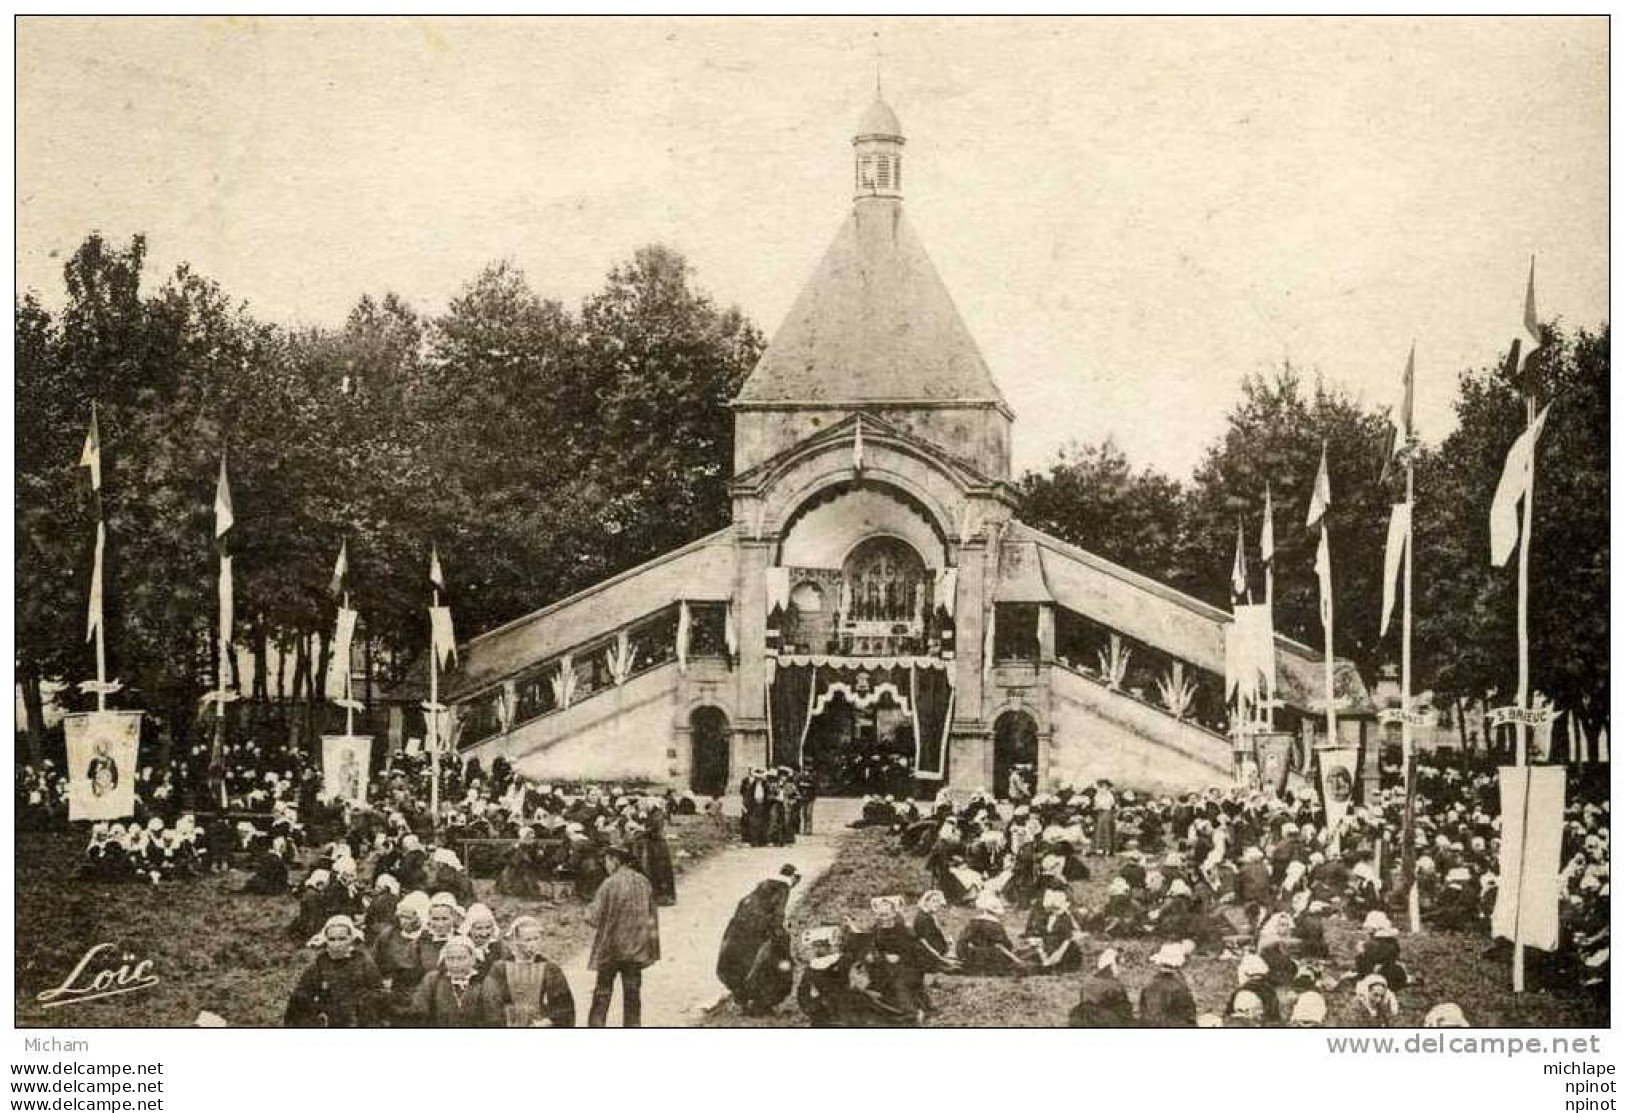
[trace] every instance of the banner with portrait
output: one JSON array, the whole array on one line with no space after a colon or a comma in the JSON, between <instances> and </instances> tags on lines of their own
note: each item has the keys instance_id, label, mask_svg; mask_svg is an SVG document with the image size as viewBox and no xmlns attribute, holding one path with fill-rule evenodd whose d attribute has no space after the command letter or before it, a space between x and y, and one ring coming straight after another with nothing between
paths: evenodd
<instances>
[{"instance_id":1,"label":"banner with portrait","mask_svg":"<svg viewBox=\"0 0 1625 1113\"><path fill-rule=\"evenodd\" d=\"M1291 757L1295 736L1289 732L1260 732L1254 736L1261 786L1264 791L1279 795L1284 792L1291 763Z\"/></svg>"},{"instance_id":2,"label":"banner with portrait","mask_svg":"<svg viewBox=\"0 0 1625 1113\"><path fill-rule=\"evenodd\" d=\"M368 787L373 739L369 736L337 735L324 735L322 739L323 747L323 796L328 799L344 799L356 802L365 802Z\"/></svg>"},{"instance_id":3,"label":"banner with portrait","mask_svg":"<svg viewBox=\"0 0 1625 1113\"><path fill-rule=\"evenodd\" d=\"M143 712L120 710L69 714L64 717L68 782L69 820L108 821L133 816L135 809L135 790L140 730Z\"/></svg>"},{"instance_id":4,"label":"banner with portrait","mask_svg":"<svg viewBox=\"0 0 1625 1113\"><path fill-rule=\"evenodd\" d=\"M1352 804L1355 788L1355 777L1358 752L1353 746L1317 750L1320 765L1322 801L1326 816L1326 828L1335 837Z\"/></svg>"}]
</instances>

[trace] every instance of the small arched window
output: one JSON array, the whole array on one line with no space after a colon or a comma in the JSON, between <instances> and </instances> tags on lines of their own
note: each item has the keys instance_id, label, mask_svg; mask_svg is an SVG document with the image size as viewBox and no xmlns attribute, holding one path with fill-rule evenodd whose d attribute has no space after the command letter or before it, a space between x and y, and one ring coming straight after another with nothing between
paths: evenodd
<instances>
[{"instance_id":1,"label":"small arched window","mask_svg":"<svg viewBox=\"0 0 1625 1113\"><path fill-rule=\"evenodd\" d=\"M791 592L790 600L793 607L801 614L822 612L824 605L823 591L815 584L809 581L798 584Z\"/></svg>"}]
</instances>

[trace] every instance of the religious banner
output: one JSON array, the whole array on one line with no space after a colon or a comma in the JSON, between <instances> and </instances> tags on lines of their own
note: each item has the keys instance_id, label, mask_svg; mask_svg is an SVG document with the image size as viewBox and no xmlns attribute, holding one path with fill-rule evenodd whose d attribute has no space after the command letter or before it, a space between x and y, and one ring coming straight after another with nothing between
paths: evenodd
<instances>
[{"instance_id":1,"label":"religious banner","mask_svg":"<svg viewBox=\"0 0 1625 1113\"><path fill-rule=\"evenodd\" d=\"M1562 766L1523 766L1500 768L1501 838L1497 896L1492 918L1492 936L1552 952L1558 945L1561 850L1566 772Z\"/></svg>"},{"instance_id":2,"label":"religious banner","mask_svg":"<svg viewBox=\"0 0 1625 1113\"><path fill-rule=\"evenodd\" d=\"M1353 747L1318 749L1321 773L1323 807L1326 814L1326 827L1335 837L1351 805L1355 788L1355 776L1358 751Z\"/></svg>"},{"instance_id":3,"label":"religious banner","mask_svg":"<svg viewBox=\"0 0 1625 1113\"><path fill-rule=\"evenodd\" d=\"M143 712L111 710L69 714L63 720L68 771L69 820L105 821L125 818L134 815L139 736Z\"/></svg>"},{"instance_id":4,"label":"religious banner","mask_svg":"<svg viewBox=\"0 0 1625 1113\"><path fill-rule=\"evenodd\" d=\"M1279 795L1285 790L1295 736L1289 732L1260 732L1254 736L1261 786L1265 791Z\"/></svg>"},{"instance_id":5,"label":"religious banner","mask_svg":"<svg viewBox=\"0 0 1625 1113\"><path fill-rule=\"evenodd\" d=\"M341 735L324 735L322 739L323 747L323 795L329 799L344 799L356 802L365 802L370 772L372 738L365 736Z\"/></svg>"}]
</instances>

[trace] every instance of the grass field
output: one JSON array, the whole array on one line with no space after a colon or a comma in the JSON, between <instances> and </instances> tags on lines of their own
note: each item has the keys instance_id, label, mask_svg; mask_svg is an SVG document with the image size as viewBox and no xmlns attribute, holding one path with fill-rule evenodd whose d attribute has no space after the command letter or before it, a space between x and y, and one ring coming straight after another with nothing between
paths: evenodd
<instances>
[{"instance_id":1,"label":"grass field","mask_svg":"<svg viewBox=\"0 0 1625 1113\"><path fill-rule=\"evenodd\" d=\"M1401 940L1407 967L1425 983L1400 994L1402 1024L1416 1027L1431 1004L1455 1000L1474 1026L1591 1027L1608 1025L1607 1002L1576 990L1571 993L1529 992L1520 997L1511 993L1508 965L1483 955L1489 941L1477 937L1425 932ZM839 923L848 914L860 924L868 922L871 896L900 893L913 901L929 884L923 860L901 854L887 834L861 829L847 839L831 869L819 879L791 915L792 938L807 926ZM934 976L931 994L936 1011L926 1022L933 1027L1065 1026L1083 974L1018 979ZM1235 962L1195 955L1184 970L1201 1011L1221 1012L1234 986ZM801 1026L805 1023L792 999L769 1016L745 1017L729 1000L711 1011L705 1024L729 1027ZM1153 972L1147 961L1156 944L1144 939L1112 942L1122 957L1120 976L1134 998ZM1332 957L1327 970L1348 970L1360 935L1335 918L1327 925ZM1092 879L1085 884L1086 902L1098 907L1115 865L1091 858ZM971 911L954 907L939 915L950 938L956 937ZM1351 990L1343 988L1328 997L1334 1019ZM1087 948L1087 966L1108 943L1097 940ZM1013 913L1005 922L1015 935L1022 920Z\"/></svg>"},{"instance_id":2,"label":"grass field","mask_svg":"<svg viewBox=\"0 0 1625 1113\"><path fill-rule=\"evenodd\" d=\"M62 833L19 833L16 857L16 1025L32 1027L190 1026L201 1009L218 1013L235 1026L279 1026L289 991L308 958L284 931L295 915L294 898L245 896L234 892L245 876L237 872L201 879L158 884L84 882L73 878L84 845L81 836ZM53 1008L42 1007L36 995L61 984L88 950L101 942L114 945L97 956L106 966L150 960L157 985L126 994ZM561 961L586 945L592 937L580 904L528 901L495 895L492 880L476 879L477 891L505 926L521 912L536 916L544 926L549 954ZM678 874L734 839L734 824L695 819L671 823L667 832Z\"/></svg>"}]
</instances>

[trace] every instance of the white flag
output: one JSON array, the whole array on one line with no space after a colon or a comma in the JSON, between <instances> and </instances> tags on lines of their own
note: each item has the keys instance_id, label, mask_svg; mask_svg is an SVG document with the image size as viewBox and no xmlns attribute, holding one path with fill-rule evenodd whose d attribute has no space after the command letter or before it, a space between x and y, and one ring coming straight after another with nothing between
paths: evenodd
<instances>
[{"instance_id":1,"label":"white flag","mask_svg":"<svg viewBox=\"0 0 1625 1113\"><path fill-rule=\"evenodd\" d=\"M1522 766L1499 769L1502 824L1497 896L1492 916L1491 935L1548 951L1556 949L1559 932L1559 884L1566 770L1561 766Z\"/></svg>"},{"instance_id":2,"label":"white flag","mask_svg":"<svg viewBox=\"0 0 1625 1113\"><path fill-rule=\"evenodd\" d=\"M1542 344L1542 338L1538 322L1534 283L1535 259L1531 257L1523 322L1523 335L1520 339L1521 343L1517 372L1520 379L1526 370L1528 361Z\"/></svg>"},{"instance_id":3,"label":"white flag","mask_svg":"<svg viewBox=\"0 0 1625 1113\"><path fill-rule=\"evenodd\" d=\"M216 539L222 538L234 523L234 515L225 457L222 456L214 505L214 510L216 519L215 534Z\"/></svg>"},{"instance_id":4,"label":"white flag","mask_svg":"<svg viewBox=\"0 0 1625 1113\"><path fill-rule=\"evenodd\" d=\"M105 534L105 524L98 521L93 572L90 590L86 640L92 639L103 621L103 569Z\"/></svg>"},{"instance_id":5,"label":"white flag","mask_svg":"<svg viewBox=\"0 0 1625 1113\"><path fill-rule=\"evenodd\" d=\"M1395 602L1395 583L1401 567L1410 534L1410 503L1400 503L1392 505L1385 550L1382 617L1379 636L1386 635Z\"/></svg>"},{"instance_id":6,"label":"white flag","mask_svg":"<svg viewBox=\"0 0 1625 1113\"><path fill-rule=\"evenodd\" d=\"M1274 552L1273 512L1271 488L1267 482L1266 487L1266 496L1260 538L1261 561L1267 565L1273 560Z\"/></svg>"},{"instance_id":7,"label":"white flag","mask_svg":"<svg viewBox=\"0 0 1625 1113\"><path fill-rule=\"evenodd\" d=\"M1245 598L1248 588L1248 577L1246 563L1243 524L1238 517L1235 555L1232 570L1232 589L1233 595L1236 599Z\"/></svg>"},{"instance_id":8,"label":"white flag","mask_svg":"<svg viewBox=\"0 0 1625 1113\"><path fill-rule=\"evenodd\" d=\"M1535 448L1550 408L1549 403L1524 430L1510 448L1492 503L1490 514L1490 532L1491 562L1496 566L1505 566L1519 540L1519 505L1532 485Z\"/></svg>"},{"instance_id":9,"label":"white flag","mask_svg":"<svg viewBox=\"0 0 1625 1113\"><path fill-rule=\"evenodd\" d=\"M432 648L441 667L446 667L447 663L456 659L457 654L451 609L446 606L431 606L430 611L432 639Z\"/></svg>"},{"instance_id":10,"label":"white flag","mask_svg":"<svg viewBox=\"0 0 1625 1113\"><path fill-rule=\"evenodd\" d=\"M1309 507L1306 525L1311 529L1319 522L1329 508L1331 501L1327 456L1327 446L1323 441L1323 449Z\"/></svg>"},{"instance_id":11,"label":"white flag","mask_svg":"<svg viewBox=\"0 0 1625 1113\"><path fill-rule=\"evenodd\" d=\"M100 492L101 486L101 459L99 431L96 410L93 402L91 421L78 465L90 469L93 490Z\"/></svg>"},{"instance_id":12,"label":"white flag","mask_svg":"<svg viewBox=\"0 0 1625 1113\"><path fill-rule=\"evenodd\" d=\"M1328 534L1324 523L1322 523L1316 559L1315 568L1319 583L1319 598L1320 616L1323 627L1329 627L1332 608L1332 594L1331 565Z\"/></svg>"},{"instance_id":13,"label":"white flag","mask_svg":"<svg viewBox=\"0 0 1625 1113\"><path fill-rule=\"evenodd\" d=\"M340 607L338 614L332 646L325 694L332 698L347 698L349 694L346 682L351 674L351 652L358 614L354 609Z\"/></svg>"},{"instance_id":14,"label":"white flag","mask_svg":"<svg viewBox=\"0 0 1625 1113\"><path fill-rule=\"evenodd\" d=\"M219 601L219 642L221 646L230 645L234 618L233 603L232 556L220 556L218 593Z\"/></svg>"}]
</instances>

